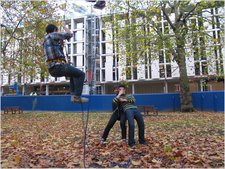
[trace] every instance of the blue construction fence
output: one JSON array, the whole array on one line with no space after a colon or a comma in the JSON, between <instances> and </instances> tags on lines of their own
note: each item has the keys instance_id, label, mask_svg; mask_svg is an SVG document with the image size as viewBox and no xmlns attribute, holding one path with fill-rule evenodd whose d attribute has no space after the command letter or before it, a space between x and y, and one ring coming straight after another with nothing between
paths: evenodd
<instances>
[{"instance_id":1,"label":"blue construction fence","mask_svg":"<svg viewBox=\"0 0 225 169\"><path fill-rule=\"evenodd\" d=\"M93 112L98 111L112 111L112 100L116 95L85 95L85 97L89 98L89 103L81 105L82 104L75 104L70 101L70 95L51 95L49 96L1 96L1 111L6 107L17 106L21 107L25 111L61 111L72 112L89 111ZM156 107L160 111L180 111L180 98L179 100L180 95L177 93L169 93L167 94L135 94L136 102L137 105L151 105ZM216 91L212 92L198 92L192 93L193 107L197 110L203 111L224 112L224 91Z\"/></svg>"}]
</instances>

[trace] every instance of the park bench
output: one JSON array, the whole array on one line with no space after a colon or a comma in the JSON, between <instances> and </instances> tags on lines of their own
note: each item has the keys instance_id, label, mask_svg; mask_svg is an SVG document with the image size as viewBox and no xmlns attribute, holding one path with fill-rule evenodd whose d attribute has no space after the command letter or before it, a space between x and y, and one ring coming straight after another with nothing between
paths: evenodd
<instances>
[{"instance_id":1,"label":"park bench","mask_svg":"<svg viewBox=\"0 0 225 169\"><path fill-rule=\"evenodd\" d=\"M146 115L150 115L148 114L153 113L153 115L158 115L158 111L157 108L151 105L146 106L148 105L139 105L138 107L139 111L143 112L145 116Z\"/></svg>"},{"instance_id":2,"label":"park bench","mask_svg":"<svg viewBox=\"0 0 225 169\"><path fill-rule=\"evenodd\" d=\"M23 113L22 107L21 109L19 106L12 106L10 107L5 107L4 110L4 114L11 114L9 113L14 114L19 114Z\"/></svg>"}]
</instances>

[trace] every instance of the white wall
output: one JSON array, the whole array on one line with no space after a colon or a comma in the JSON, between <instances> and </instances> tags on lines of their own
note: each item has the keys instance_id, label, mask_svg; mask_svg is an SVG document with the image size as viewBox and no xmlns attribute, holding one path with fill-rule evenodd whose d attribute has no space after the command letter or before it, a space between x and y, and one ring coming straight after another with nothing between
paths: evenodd
<instances>
[{"instance_id":1,"label":"white wall","mask_svg":"<svg viewBox=\"0 0 225 169\"><path fill-rule=\"evenodd\" d=\"M113 73L112 72L113 63L112 65L113 61L113 57L110 55L111 56L106 56L105 71L105 80L108 81L112 81L113 77L112 76Z\"/></svg>"},{"instance_id":2,"label":"white wall","mask_svg":"<svg viewBox=\"0 0 225 169\"><path fill-rule=\"evenodd\" d=\"M186 57L186 64L187 72L188 76L194 76L195 74L194 58L194 56L190 54L192 53L189 53L190 55Z\"/></svg>"},{"instance_id":3,"label":"white wall","mask_svg":"<svg viewBox=\"0 0 225 169\"><path fill-rule=\"evenodd\" d=\"M154 79L155 78L159 78L160 77L159 72L159 61L157 60L153 60L151 65L152 69L152 78Z\"/></svg>"},{"instance_id":4,"label":"white wall","mask_svg":"<svg viewBox=\"0 0 225 169\"><path fill-rule=\"evenodd\" d=\"M174 61L172 61L171 64L171 69L172 77L179 77L179 69L177 63Z\"/></svg>"},{"instance_id":5,"label":"white wall","mask_svg":"<svg viewBox=\"0 0 225 169\"><path fill-rule=\"evenodd\" d=\"M77 43L77 52L78 54L82 54L83 52L83 43Z\"/></svg>"}]
</instances>

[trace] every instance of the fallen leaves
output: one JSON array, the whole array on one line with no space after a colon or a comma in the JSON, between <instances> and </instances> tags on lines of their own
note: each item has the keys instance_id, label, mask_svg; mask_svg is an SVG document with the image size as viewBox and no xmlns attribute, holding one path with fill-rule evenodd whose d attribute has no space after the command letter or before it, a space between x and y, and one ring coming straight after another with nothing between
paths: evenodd
<instances>
[{"instance_id":1,"label":"fallen leaves","mask_svg":"<svg viewBox=\"0 0 225 169\"><path fill-rule=\"evenodd\" d=\"M47 168L51 167L64 168L80 168L84 167L84 154L86 167L99 168L198 168L224 168L224 115L219 113L174 113L170 112L166 113L160 113L159 116L149 116L144 118L145 124L145 135L148 145L143 145L137 144L132 148L124 146L121 139L121 131L118 121L110 132L107 142L103 145L99 144L101 135L108 121L111 114L103 113L90 113L87 135L85 154L83 145L84 139L84 133L81 113L61 113L50 112L46 113L29 113L14 115L2 115L1 134L1 162L2 168ZM136 126L135 130L136 142L138 133Z\"/></svg>"}]
</instances>

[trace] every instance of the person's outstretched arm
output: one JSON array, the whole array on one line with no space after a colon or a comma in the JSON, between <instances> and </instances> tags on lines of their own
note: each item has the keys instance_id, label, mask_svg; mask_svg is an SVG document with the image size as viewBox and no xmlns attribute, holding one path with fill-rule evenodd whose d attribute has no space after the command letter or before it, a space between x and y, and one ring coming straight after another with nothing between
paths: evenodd
<instances>
[{"instance_id":1,"label":"person's outstretched arm","mask_svg":"<svg viewBox=\"0 0 225 169\"><path fill-rule=\"evenodd\" d=\"M69 28L66 27L66 24L63 20L62 24L63 28L67 33L71 34L71 38L72 37L72 33Z\"/></svg>"}]
</instances>

